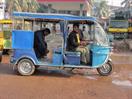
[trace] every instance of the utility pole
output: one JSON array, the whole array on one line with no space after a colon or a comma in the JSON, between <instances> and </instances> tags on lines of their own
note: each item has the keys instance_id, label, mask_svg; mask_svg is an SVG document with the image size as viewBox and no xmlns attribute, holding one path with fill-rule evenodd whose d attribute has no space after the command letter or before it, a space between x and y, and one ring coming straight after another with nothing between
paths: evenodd
<instances>
[{"instance_id":1,"label":"utility pole","mask_svg":"<svg viewBox=\"0 0 132 99\"><path fill-rule=\"evenodd\" d=\"M83 16L83 6L85 5L81 4L80 5L80 16Z\"/></svg>"},{"instance_id":2,"label":"utility pole","mask_svg":"<svg viewBox=\"0 0 132 99\"><path fill-rule=\"evenodd\" d=\"M51 13L52 8L52 4L48 4L48 13Z\"/></svg>"}]
</instances>

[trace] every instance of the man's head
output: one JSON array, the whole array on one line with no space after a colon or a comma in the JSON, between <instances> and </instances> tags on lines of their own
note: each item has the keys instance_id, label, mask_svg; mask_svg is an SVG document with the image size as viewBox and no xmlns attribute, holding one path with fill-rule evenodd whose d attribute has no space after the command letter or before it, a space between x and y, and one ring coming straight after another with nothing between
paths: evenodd
<instances>
[{"instance_id":1,"label":"man's head","mask_svg":"<svg viewBox=\"0 0 132 99\"><path fill-rule=\"evenodd\" d=\"M73 23L73 30L77 32L79 31L79 24L75 23L74 25Z\"/></svg>"},{"instance_id":2,"label":"man's head","mask_svg":"<svg viewBox=\"0 0 132 99\"><path fill-rule=\"evenodd\" d=\"M44 29L43 30L44 36L46 36L50 34L50 32L51 34L50 29L46 28Z\"/></svg>"}]
</instances>

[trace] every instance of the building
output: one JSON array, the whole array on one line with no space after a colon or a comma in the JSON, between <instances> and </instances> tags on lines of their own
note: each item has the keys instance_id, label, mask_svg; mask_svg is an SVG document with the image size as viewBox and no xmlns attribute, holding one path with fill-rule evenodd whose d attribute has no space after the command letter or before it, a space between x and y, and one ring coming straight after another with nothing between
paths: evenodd
<instances>
[{"instance_id":1,"label":"building","mask_svg":"<svg viewBox=\"0 0 132 99\"><path fill-rule=\"evenodd\" d=\"M90 7L90 0L36 0L41 4L39 5L43 5L44 8L47 8L42 12L49 13L62 13L75 15L84 16L90 15L91 12Z\"/></svg>"},{"instance_id":2,"label":"building","mask_svg":"<svg viewBox=\"0 0 132 99\"><path fill-rule=\"evenodd\" d=\"M0 0L0 19L4 19L5 13L5 0Z\"/></svg>"},{"instance_id":3,"label":"building","mask_svg":"<svg viewBox=\"0 0 132 99\"><path fill-rule=\"evenodd\" d=\"M122 11L123 7L117 6L115 6L109 5L109 11L110 9L109 13L110 11L109 16L113 16L114 17L116 12L118 12Z\"/></svg>"}]
</instances>

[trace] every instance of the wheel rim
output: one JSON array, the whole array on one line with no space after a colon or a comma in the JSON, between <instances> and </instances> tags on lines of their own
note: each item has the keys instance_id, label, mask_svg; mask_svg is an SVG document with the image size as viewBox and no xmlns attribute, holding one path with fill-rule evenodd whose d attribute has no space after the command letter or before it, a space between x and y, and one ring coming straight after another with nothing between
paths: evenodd
<instances>
[{"instance_id":1,"label":"wheel rim","mask_svg":"<svg viewBox=\"0 0 132 99\"><path fill-rule=\"evenodd\" d=\"M106 74L110 72L111 68L109 64L104 64L100 69L100 71L104 74Z\"/></svg>"},{"instance_id":2,"label":"wheel rim","mask_svg":"<svg viewBox=\"0 0 132 99\"><path fill-rule=\"evenodd\" d=\"M20 66L20 70L22 73L27 74L31 72L32 70L32 65L28 62L23 62L18 66Z\"/></svg>"}]
</instances>

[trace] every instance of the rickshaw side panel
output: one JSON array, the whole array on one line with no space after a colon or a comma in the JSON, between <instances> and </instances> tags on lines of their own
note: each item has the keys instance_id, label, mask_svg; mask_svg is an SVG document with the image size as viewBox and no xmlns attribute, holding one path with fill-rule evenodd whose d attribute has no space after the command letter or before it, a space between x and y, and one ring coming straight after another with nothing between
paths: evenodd
<instances>
[{"instance_id":1,"label":"rickshaw side panel","mask_svg":"<svg viewBox=\"0 0 132 99\"><path fill-rule=\"evenodd\" d=\"M100 65L102 65L106 62L110 52L110 48L97 45L93 45L91 46L92 56L91 54L92 58L92 67L100 67Z\"/></svg>"},{"instance_id":2,"label":"rickshaw side panel","mask_svg":"<svg viewBox=\"0 0 132 99\"><path fill-rule=\"evenodd\" d=\"M9 31L3 31L4 35L4 40L3 45L4 49L11 49L11 31L7 30Z\"/></svg>"},{"instance_id":3,"label":"rickshaw side panel","mask_svg":"<svg viewBox=\"0 0 132 99\"><path fill-rule=\"evenodd\" d=\"M20 30L13 30L12 33L12 48L15 49L32 49L33 48L34 38L34 32L30 31Z\"/></svg>"},{"instance_id":4,"label":"rickshaw side panel","mask_svg":"<svg viewBox=\"0 0 132 99\"><path fill-rule=\"evenodd\" d=\"M3 32L0 32L0 51L4 50L3 49L3 43L4 41L3 36Z\"/></svg>"},{"instance_id":5,"label":"rickshaw side panel","mask_svg":"<svg viewBox=\"0 0 132 99\"><path fill-rule=\"evenodd\" d=\"M20 59L24 58L28 58L32 60L34 63L35 64L37 64L37 59L35 53L33 49L34 37L34 32L30 31L20 30L13 30L12 33L12 42L13 54L10 61L12 62L10 63L17 63Z\"/></svg>"}]
</instances>

